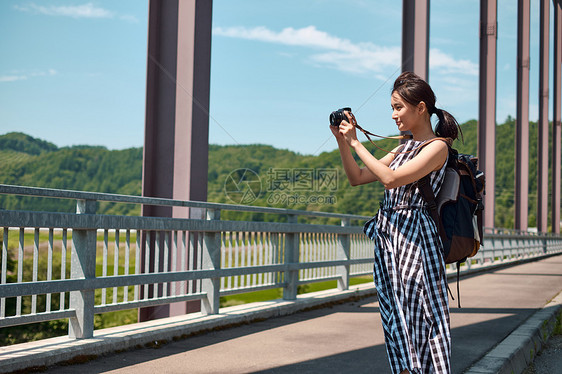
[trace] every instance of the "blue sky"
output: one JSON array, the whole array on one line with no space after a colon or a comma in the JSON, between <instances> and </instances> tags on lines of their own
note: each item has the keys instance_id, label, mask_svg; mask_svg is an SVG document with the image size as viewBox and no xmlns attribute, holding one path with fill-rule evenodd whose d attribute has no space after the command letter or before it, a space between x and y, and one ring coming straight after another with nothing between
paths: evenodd
<instances>
[{"instance_id":1,"label":"blue sky","mask_svg":"<svg viewBox=\"0 0 562 374\"><path fill-rule=\"evenodd\" d=\"M399 73L402 8L399 0L282 0L214 0L213 5L213 32L211 64L210 144L240 144L261 143L306 154L317 154L335 149L336 145L328 128L328 116L331 111L344 106L352 106L362 127L382 135L397 133L391 117L389 97L391 84ZM3 57L0 61L0 134L18 130L61 146L83 144L102 145L112 150L143 146L144 135L148 0L60 0L30 1L2 0L0 4L0 46ZM430 24L430 68L429 81L437 95L438 106L451 112L461 123L478 117L478 48L479 0L432 0ZM497 121L502 123L508 115L515 117L516 85L516 41L517 1L498 0L498 16ZM531 56L530 121L538 119L538 1L531 1Z\"/></svg>"}]
</instances>

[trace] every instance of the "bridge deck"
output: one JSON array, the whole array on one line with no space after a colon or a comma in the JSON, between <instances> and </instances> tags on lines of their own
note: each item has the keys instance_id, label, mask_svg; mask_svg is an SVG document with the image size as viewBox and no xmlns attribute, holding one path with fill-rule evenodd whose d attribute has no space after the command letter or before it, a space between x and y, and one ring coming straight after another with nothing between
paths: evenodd
<instances>
[{"instance_id":1,"label":"bridge deck","mask_svg":"<svg viewBox=\"0 0 562 374\"><path fill-rule=\"evenodd\" d=\"M162 345L157 349L146 348L110 355L76 366L58 366L50 368L47 373L148 373L244 373L265 371L279 373L389 373L377 300L374 296L357 301L328 308L312 310L228 329L215 331ZM451 301L451 321L453 345L452 366L454 374L463 372L482 357L558 294L562 289L562 255L462 278L460 283L462 309L457 308L456 301ZM456 298L455 284L450 284Z\"/></svg>"}]
</instances>

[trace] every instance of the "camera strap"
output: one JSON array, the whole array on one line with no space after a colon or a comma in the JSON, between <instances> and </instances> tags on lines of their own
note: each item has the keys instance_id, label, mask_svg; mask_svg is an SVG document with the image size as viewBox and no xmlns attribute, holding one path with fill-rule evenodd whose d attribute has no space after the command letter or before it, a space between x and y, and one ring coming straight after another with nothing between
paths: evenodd
<instances>
[{"instance_id":1,"label":"camera strap","mask_svg":"<svg viewBox=\"0 0 562 374\"><path fill-rule=\"evenodd\" d=\"M351 124L363 133L372 144L377 148L387 153L395 154L396 155L401 154L405 154L417 151L427 145L427 142L422 143L421 145L409 151L400 152L392 151L387 150L380 147L369 137L373 136L386 139L390 139L409 140L413 139L413 135L407 134L396 136L391 136L389 137L377 135L366 130L365 130L360 126L358 124L353 113L349 113L351 117ZM442 139L441 137L436 139ZM430 142L434 140L433 138Z\"/></svg>"}]
</instances>

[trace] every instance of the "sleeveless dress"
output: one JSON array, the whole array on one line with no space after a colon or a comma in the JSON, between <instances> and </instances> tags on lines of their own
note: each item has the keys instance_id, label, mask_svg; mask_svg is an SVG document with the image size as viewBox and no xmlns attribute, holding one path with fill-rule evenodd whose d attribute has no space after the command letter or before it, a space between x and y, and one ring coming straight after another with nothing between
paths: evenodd
<instances>
[{"instance_id":1,"label":"sleeveless dress","mask_svg":"<svg viewBox=\"0 0 562 374\"><path fill-rule=\"evenodd\" d=\"M451 346L447 287L441 241L436 226L424 204L423 198L414 183L385 191L384 198L379 211L365 226L364 231L375 243L374 281L376 286L388 357L393 372L398 373L407 369L412 373L450 373L450 358ZM442 169L430 173L430 180L433 191L437 195L444 179L445 163ZM390 168L394 170L415 156L417 152L398 154L390 164ZM411 151L423 142L410 140L402 147L401 152Z\"/></svg>"}]
</instances>

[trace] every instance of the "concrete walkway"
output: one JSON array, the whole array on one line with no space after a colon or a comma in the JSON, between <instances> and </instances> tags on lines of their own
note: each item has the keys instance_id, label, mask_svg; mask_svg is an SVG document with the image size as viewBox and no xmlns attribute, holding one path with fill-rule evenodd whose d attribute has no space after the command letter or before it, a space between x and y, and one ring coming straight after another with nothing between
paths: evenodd
<instances>
[{"instance_id":1,"label":"concrete walkway","mask_svg":"<svg viewBox=\"0 0 562 374\"><path fill-rule=\"evenodd\" d=\"M45 373L160 373L253 373L257 372L280 373L389 373L378 306L376 298L370 297L358 301L266 320L238 327L211 332L162 345L155 342L156 349L146 348L105 356L81 365L51 367ZM479 362L516 329L552 300L562 289L562 255L462 278L460 284L462 309L457 308L457 301L451 301L451 321L453 345L452 360L453 373L462 373ZM451 288L456 299L456 285L451 281ZM562 302L560 297L555 302Z\"/></svg>"}]
</instances>

